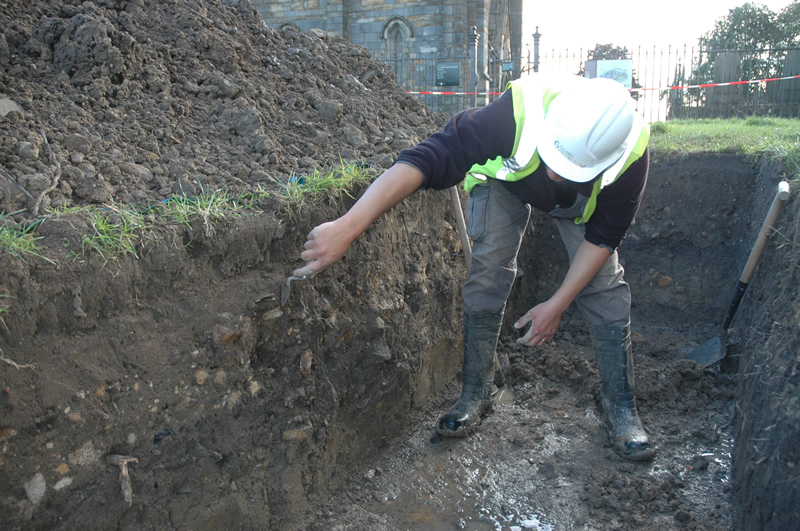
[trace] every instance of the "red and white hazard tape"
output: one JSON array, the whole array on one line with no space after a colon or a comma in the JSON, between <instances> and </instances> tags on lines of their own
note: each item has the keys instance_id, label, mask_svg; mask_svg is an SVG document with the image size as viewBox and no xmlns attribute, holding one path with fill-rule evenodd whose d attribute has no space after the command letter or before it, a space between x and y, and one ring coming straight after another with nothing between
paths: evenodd
<instances>
[{"instance_id":1,"label":"red and white hazard tape","mask_svg":"<svg viewBox=\"0 0 800 531\"><path fill-rule=\"evenodd\" d=\"M785 80L800 79L800 75L796 75L792 76L789 76L773 78L769 78L754 80L747 80L719 83L711 83L691 85L674 86L659 88L643 88L631 89L632 92L635 91L639 92L661 90L681 90L693 88L701 88L718 87L739 85L754 84Z\"/></svg>"},{"instance_id":2,"label":"red and white hazard tape","mask_svg":"<svg viewBox=\"0 0 800 531\"><path fill-rule=\"evenodd\" d=\"M654 88L639 88L631 89L631 92L660 91L665 90L682 90L696 88L704 88L730 86L762 83L795 79L800 79L800 75L752 80L748 80L718 83L711 83L691 85L684 85ZM484 95L495 96L502 95L502 92L465 92L443 91L409 91L408 94L417 95L469 95Z\"/></svg>"}]
</instances>

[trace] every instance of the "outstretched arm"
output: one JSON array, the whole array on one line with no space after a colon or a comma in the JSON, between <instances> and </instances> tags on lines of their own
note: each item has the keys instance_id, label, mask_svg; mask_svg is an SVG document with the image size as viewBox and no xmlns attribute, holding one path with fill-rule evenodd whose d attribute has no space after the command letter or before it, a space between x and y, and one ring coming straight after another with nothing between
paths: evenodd
<instances>
[{"instance_id":1,"label":"outstretched arm","mask_svg":"<svg viewBox=\"0 0 800 531\"><path fill-rule=\"evenodd\" d=\"M407 164L397 163L387 170L372 183L364 194L346 214L336 220L319 225L309 233L301 256L306 262L305 266L293 271L294 276L312 275L340 260L354 240L360 235L379 217L419 188L423 181L423 174L414 167Z\"/></svg>"},{"instance_id":2,"label":"outstretched arm","mask_svg":"<svg viewBox=\"0 0 800 531\"><path fill-rule=\"evenodd\" d=\"M518 329L532 323L527 333L516 342L530 346L535 346L543 342L552 340L559 327L562 315L577 296L591 281L601 269L612 253L606 248L601 247L584 240L579 247L575 255L564 280L559 288L551 298L528 311L513 325Z\"/></svg>"}]
</instances>

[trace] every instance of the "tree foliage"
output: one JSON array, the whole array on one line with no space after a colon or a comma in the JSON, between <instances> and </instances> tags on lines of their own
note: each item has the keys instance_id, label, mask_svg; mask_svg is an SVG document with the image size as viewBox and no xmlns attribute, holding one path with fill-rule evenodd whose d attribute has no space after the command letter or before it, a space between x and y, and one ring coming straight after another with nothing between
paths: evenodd
<instances>
[{"instance_id":1,"label":"tree foliage","mask_svg":"<svg viewBox=\"0 0 800 531\"><path fill-rule=\"evenodd\" d=\"M726 16L717 20L713 29L705 33L700 39L701 45L708 50L727 50L792 48L800 45L800 0L796 0L778 13L773 12L766 6L750 3L731 9Z\"/></svg>"},{"instance_id":2,"label":"tree foliage","mask_svg":"<svg viewBox=\"0 0 800 531\"><path fill-rule=\"evenodd\" d=\"M759 49L767 47L774 43L777 36L776 29L776 23L777 15L765 6L748 3L744 5L731 9L726 17L717 20L713 29L702 36L700 40L704 47L709 50L726 50Z\"/></svg>"},{"instance_id":3,"label":"tree foliage","mask_svg":"<svg viewBox=\"0 0 800 531\"><path fill-rule=\"evenodd\" d=\"M627 47L621 47L610 43L608 44L596 44L594 49L587 52L589 60L609 60L630 59L630 53Z\"/></svg>"},{"instance_id":4,"label":"tree foliage","mask_svg":"<svg viewBox=\"0 0 800 531\"><path fill-rule=\"evenodd\" d=\"M777 27L784 32L784 39L787 47L796 47L800 46L800 1L796 0L794 2L782 10L778 16Z\"/></svg>"},{"instance_id":5,"label":"tree foliage","mask_svg":"<svg viewBox=\"0 0 800 531\"><path fill-rule=\"evenodd\" d=\"M688 72L682 67L676 69L673 86L696 85L718 82L765 79L782 76L787 50L800 46L800 0L796 0L779 13L775 13L765 6L749 2L729 10L727 16L718 19L713 28L700 37L700 59ZM670 116L679 116L686 106L702 106L709 103L707 89L694 89L690 91L674 91L669 94ZM741 100L756 100L748 97L765 89L758 84L750 84L729 89L738 91Z\"/></svg>"}]
</instances>

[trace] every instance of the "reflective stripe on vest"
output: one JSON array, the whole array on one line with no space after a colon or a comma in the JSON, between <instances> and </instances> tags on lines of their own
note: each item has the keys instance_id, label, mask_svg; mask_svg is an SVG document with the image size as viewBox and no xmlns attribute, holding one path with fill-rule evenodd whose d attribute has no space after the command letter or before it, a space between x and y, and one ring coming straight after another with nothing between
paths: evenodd
<instances>
[{"instance_id":1,"label":"reflective stripe on vest","mask_svg":"<svg viewBox=\"0 0 800 531\"><path fill-rule=\"evenodd\" d=\"M465 187L468 193L478 183L488 177L509 181L516 181L528 176L538 168L540 161L536 148L538 142L536 134L553 99L569 85L578 82L582 79L569 75L554 75L546 76L538 75L515 80L507 83L506 90L512 90L515 125L516 125L515 140L511 156L506 159L498 157L481 165L475 165L468 171ZM523 127L526 123L534 125L531 127Z\"/></svg>"}]
</instances>

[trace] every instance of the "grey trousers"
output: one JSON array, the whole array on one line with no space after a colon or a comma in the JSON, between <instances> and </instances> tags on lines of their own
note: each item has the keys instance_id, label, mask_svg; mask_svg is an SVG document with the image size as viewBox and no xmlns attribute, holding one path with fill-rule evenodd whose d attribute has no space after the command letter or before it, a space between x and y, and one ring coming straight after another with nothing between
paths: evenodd
<instances>
[{"instance_id":1,"label":"grey trousers","mask_svg":"<svg viewBox=\"0 0 800 531\"><path fill-rule=\"evenodd\" d=\"M500 183L489 178L486 183L476 186L470 194L467 205L467 232L473 243L470 272L463 289L465 312L469 314L498 313L503 310L516 276L517 266L517 257L530 216L530 207L509 191ZM590 326L625 326L630 323L631 290L623 277L624 273L615 250L595 277L576 298L576 303ZM577 250L584 239L584 226L575 224L573 218L565 219L554 217L559 234L567 250L571 264ZM532 308L538 301L531 301Z\"/></svg>"}]
</instances>

